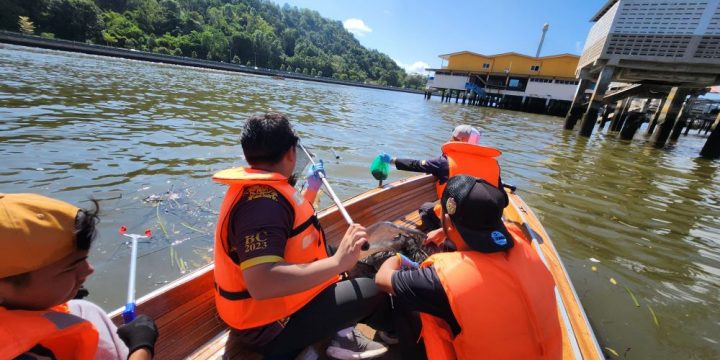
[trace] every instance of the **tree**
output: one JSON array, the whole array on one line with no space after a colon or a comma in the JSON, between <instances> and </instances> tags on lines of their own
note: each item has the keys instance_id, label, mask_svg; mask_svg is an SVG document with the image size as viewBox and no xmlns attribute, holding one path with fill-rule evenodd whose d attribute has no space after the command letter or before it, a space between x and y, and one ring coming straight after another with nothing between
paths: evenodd
<instances>
[{"instance_id":1,"label":"tree","mask_svg":"<svg viewBox=\"0 0 720 360\"><path fill-rule=\"evenodd\" d=\"M301 69L298 67L295 68L295 73L301 73Z\"/></svg>"},{"instance_id":2,"label":"tree","mask_svg":"<svg viewBox=\"0 0 720 360\"><path fill-rule=\"evenodd\" d=\"M35 28L35 27L32 21L26 16L19 16L18 19L18 24L20 32L24 34L30 34L28 35L34 34Z\"/></svg>"},{"instance_id":3,"label":"tree","mask_svg":"<svg viewBox=\"0 0 720 360\"><path fill-rule=\"evenodd\" d=\"M191 56L191 58L197 58L198 56L197 52L196 51L192 51Z\"/></svg>"},{"instance_id":4,"label":"tree","mask_svg":"<svg viewBox=\"0 0 720 360\"><path fill-rule=\"evenodd\" d=\"M281 71L285 71L285 64L281 64L280 68L278 69Z\"/></svg>"},{"instance_id":5,"label":"tree","mask_svg":"<svg viewBox=\"0 0 720 360\"><path fill-rule=\"evenodd\" d=\"M231 62L234 64L239 64L241 62L240 58L236 55L235 55L232 60Z\"/></svg>"},{"instance_id":6,"label":"tree","mask_svg":"<svg viewBox=\"0 0 720 360\"><path fill-rule=\"evenodd\" d=\"M51 2L47 10L46 23L44 27L52 30L56 36L60 38L78 41L82 41L94 39L102 39L101 32L104 26L101 16L101 11L92 0L57 0Z\"/></svg>"},{"instance_id":7,"label":"tree","mask_svg":"<svg viewBox=\"0 0 720 360\"><path fill-rule=\"evenodd\" d=\"M323 75L323 73L320 69L317 73L318 78L319 77L322 77Z\"/></svg>"}]
</instances>

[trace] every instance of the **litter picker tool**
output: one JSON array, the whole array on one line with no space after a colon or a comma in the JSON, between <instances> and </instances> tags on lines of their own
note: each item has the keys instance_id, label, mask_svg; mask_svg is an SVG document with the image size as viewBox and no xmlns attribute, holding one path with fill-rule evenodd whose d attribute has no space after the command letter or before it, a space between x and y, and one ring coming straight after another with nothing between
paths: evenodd
<instances>
[{"instance_id":1,"label":"litter picker tool","mask_svg":"<svg viewBox=\"0 0 720 360\"><path fill-rule=\"evenodd\" d=\"M326 178L324 172L319 172L318 175L320 178L328 193L342 215L348 225L352 225L353 221L340 200L335 193ZM299 149L300 147L308 158L313 166L317 165L312 158L311 154L307 150L302 144L298 142ZM365 242L361 249L365 251L369 249L369 243Z\"/></svg>"},{"instance_id":2,"label":"litter picker tool","mask_svg":"<svg viewBox=\"0 0 720 360\"><path fill-rule=\"evenodd\" d=\"M137 257L137 249L138 239L148 239L152 237L152 233L150 229L147 229L143 235L139 234L130 234L126 233L128 227L121 226L118 232L122 235L131 238L131 251L129 275L126 306L122 314L125 325L135 319L136 315L135 311L136 307L135 300L135 288Z\"/></svg>"}]
</instances>

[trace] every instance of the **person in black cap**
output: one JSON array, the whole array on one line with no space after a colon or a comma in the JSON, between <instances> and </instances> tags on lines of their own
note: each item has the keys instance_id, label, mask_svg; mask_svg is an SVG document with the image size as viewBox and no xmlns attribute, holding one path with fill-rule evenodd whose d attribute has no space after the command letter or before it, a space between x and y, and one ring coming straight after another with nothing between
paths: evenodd
<instances>
[{"instance_id":1,"label":"person in black cap","mask_svg":"<svg viewBox=\"0 0 720 360\"><path fill-rule=\"evenodd\" d=\"M401 269L402 263L400 257L391 257L379 269L375 281L380 289L393 295L394 309L405 314L408 327L399 329L398 334L403 351L410 358L447 358L470 359L480 358L499 359L556 359L562 356L562 340L552 276L520 228L513 224L505 225L502 220L503 209L508 205L508 194L483 180L464 175L451 177L442 195L442 226L447 242L451 242L458 251L435 254L430 257L417 269ZM423 341L416 342L421 332ZM419 312L420 319L412 315Z\"/></svg>"}]
</instances>

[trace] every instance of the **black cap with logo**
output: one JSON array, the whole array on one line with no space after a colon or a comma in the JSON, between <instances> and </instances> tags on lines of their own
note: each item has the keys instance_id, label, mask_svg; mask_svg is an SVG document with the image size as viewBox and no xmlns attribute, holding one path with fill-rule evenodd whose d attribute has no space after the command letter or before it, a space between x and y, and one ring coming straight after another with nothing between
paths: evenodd
<instances>
[{"instance_id":1,"label":"black cap with logo","mask_svg":"<svg viewBox=\"0 0 720 360\"><path fill-rule=\"evenodd\" d=\"M466 244L474 250L487 253L502 251L512 248L514 244L513 240L502 220L503 209L509 204L507 194L502 190L481 179L465 175L458 175L449 179L443 192L441 201L443 213L447 213Z\"/></svg>"}]
</instances>

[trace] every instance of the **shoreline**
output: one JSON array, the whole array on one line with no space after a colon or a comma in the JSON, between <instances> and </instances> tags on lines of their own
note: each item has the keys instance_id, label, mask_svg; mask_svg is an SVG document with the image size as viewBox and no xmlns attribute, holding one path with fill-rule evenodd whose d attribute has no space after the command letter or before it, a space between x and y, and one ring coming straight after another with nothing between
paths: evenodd
<instances>
[{"instance_id":1,"label":"shoreline","mask_svg":"<svg viewBox=\"0 0 720 360\"><path fill-rule=\"evenodd\" d=\"M324 77L318 77L271 69L249 67L242 65L178 56L160 54L109 46L83 43L59 39L50 39L32 35L28 35L0 30L0 43L80 53L159 63L211 69L266 76L333 84L416 94L424 94L423 90L410 89L361 83L357 82L340 80Z\"/></svg>"}]
</instances>

